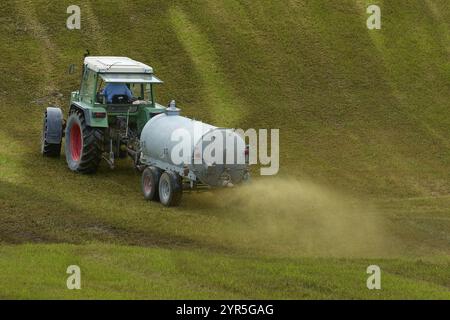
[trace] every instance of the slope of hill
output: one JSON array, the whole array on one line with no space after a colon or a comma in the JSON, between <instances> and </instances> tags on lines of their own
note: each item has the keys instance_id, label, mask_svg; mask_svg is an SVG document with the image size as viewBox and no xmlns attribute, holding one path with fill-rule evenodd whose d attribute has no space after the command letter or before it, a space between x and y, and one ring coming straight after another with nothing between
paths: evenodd
<instances>
[{"instance_id":1,"label":"slope of hill","mask_svg":"<svg viewBox=\"0 0 450 320\"><path fill-rule=\"evenodd\" d=\"M108 1L108 5L86 1L81 1L82 30L66 30L66 1L3 1L0 5L0 109L0 267L0 297L127 297L136 298L199 297L242 298L388 298L449 297L450 207L450 62L450 4L446 1L379 1L382 11L382 30L366 29L366 8L370 1L355 0L339 1ZM71 173L62 159L43 159L39 153L42 110L50 103L57 103L67 110L68 93L78 87L81 58L86 48L96 55L124 55L150 64L165 82L157 92L160 104L175 98L185 115L221 126L280 129L280 172L277 178L256 178L254 184L242 190L226 190L219 193L187 194L180 208L166 209L155 203L144 203L139 188L139 177L126 161L113 172L104 165L95 176L82 176ZM78 263L86 270L86 286L79 294L64 290L66 265ZM378 263L386 273L384 292L372 293L365 288L366 266ZM67 72L71 63L79 67L74 75ZM28 273L36 269L35 279ZM281 292L288 282L288 292Z\"/></svg>"}]
</instances>

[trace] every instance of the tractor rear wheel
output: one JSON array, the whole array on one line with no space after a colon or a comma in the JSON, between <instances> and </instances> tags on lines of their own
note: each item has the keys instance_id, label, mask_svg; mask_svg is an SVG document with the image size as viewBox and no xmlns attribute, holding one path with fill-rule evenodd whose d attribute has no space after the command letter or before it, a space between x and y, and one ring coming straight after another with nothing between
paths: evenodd
<instances>
[{"instance_id":1,"label":"tractor rear wheel","mask_svg":"<svg viewBox=\"0 0 450 320\"><path fill-rule=\"evenodd\" d=\"M65 137L66 135L65 153L68 166L71 170L81 173L92 173L96 171L100 162L102 154L103 136L101 129L93 128L87 125L82 111L78 110L74 110L70 115L67 121Z\"/></svg>"},{"instance_id":2,"label":"tractor rear wheel","mask_svg":"<svg viewBox=\"0 0 450 320\"><path fill-rule=\"evenodd\" d=\"M182 196L182 186L181 177L177 174L169 171L165 171L160 177L159 186L159 194L160 202L165 206L177 206L180 204Z\"/></svg>"},{"instance_id":3,"label":"tractor rear wheel","mask_svg":"<svg viewBox=\"0 0 450 320\"><path fill-rule=\"evenodd\" d=\"M161 175L161 170L155 167L150 166L146 168L143 172L141 181L142 191L146 200L155 200L155 201L159 200L159 182Z\"/></svg>"}]
</instances>

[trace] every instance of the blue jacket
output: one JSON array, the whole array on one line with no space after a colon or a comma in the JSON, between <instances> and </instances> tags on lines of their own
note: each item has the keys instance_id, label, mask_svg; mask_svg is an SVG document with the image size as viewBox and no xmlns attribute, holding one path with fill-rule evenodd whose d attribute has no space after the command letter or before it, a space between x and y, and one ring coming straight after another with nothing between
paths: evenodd
<instances>
[{"instance_id":1,"label":"blue jacket","mask_svg":"<svg viewBox=\"0 0 450 320\"><path fill-rule=\"evenodd\" d=\"M114 95L127 95L131 100L132 96L132 93L128 87L125 84L121 83L109 83L105 88L102 93L106 97L107 103L112 103L112 99Z\"/></svg>"}]
</instances>

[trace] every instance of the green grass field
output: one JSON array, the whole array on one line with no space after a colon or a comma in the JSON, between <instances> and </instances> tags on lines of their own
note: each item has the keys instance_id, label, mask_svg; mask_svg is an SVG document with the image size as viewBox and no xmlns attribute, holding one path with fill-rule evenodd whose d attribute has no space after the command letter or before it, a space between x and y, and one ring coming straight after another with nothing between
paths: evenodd
<instances>
[{"instance_id":1,"label":"green grass field","mask_svg":"<svg viewBox=\"0 0 450 320\"><path fill-rule=\"evenodd\" d=\"M68 1L26 0L2 0L0 10L0 298L137 299L193 298L298 299L450 299L450 4L447 0L309 1L81 1L81 31L65 29ZM140 177L125 160L112 172L104 163L96 175L78 175L68 171L63 154L60 159L44 159L39 152L43 110L50 104L57 104L67 111L70 92L79 86L79 71L83 53L88 47L93 55L121 55L150 64L165 82L156 93L162 105L175 98L184 115L220 126L280 129L280 173L275 177L258 177L256 167L252 184L239 189L185 194L181 207L170 209L144 201L140 190ZM382 30L366 29L366 7L374 2L382 9ZM66 289L66 267L79 264L82 272L82 290ZM382 290L368 290L366 268L374 263L382 269ZM76 74L68 74L70 63L78 66Z\"/></svg>"}]
</instances>

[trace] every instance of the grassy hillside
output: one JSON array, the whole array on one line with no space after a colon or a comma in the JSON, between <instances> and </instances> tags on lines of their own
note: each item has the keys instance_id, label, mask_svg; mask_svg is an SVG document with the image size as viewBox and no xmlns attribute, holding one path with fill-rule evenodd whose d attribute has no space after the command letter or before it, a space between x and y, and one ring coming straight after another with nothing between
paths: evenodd
<instances>
[{"instance_id":1,"label":"grassy hillside","mask_svg":"<svg viewBox=\"0 0 450 320\"><path fill-rule=\"evenodd\" d=\"M80 2L82 17L80 32L65 29L66 11L71 1L3 1L0 5L0 124L0 298L340 298L450 298L450 194L450 25L449 1L377 1L382 10L382 30L366 29L366 7L372 1L136 1ZM185 195L181 208L170 209L142 200L138 176L126 160L112 172L104 164L96 175L75 175L66 168L65 159L43 159L39 154L42 113L48 104L58 104L67 111L69 93L78 87L81 56L88 47L94 55L124 55L150 64L165 82L156 93L162 105L175 98L185 115L221 126L280 129L280 172L277 178L254 178L254 184L243 189ZM65 268L70 264L79 264L83 273L83 288L79 293L65 290ZM379 264L383 272L383 290L376 292L365 289L366 269L369 264ZM75 74L68 73L70 63L79 66Z\"/></svg>"}]
</instances>

